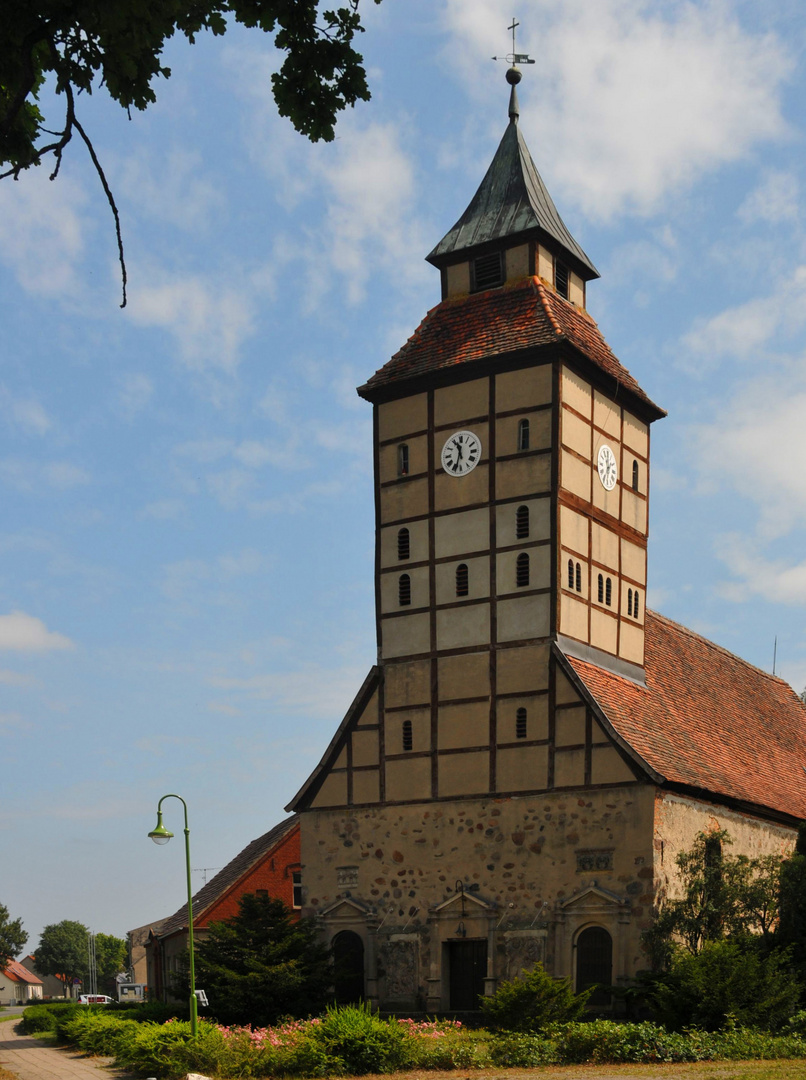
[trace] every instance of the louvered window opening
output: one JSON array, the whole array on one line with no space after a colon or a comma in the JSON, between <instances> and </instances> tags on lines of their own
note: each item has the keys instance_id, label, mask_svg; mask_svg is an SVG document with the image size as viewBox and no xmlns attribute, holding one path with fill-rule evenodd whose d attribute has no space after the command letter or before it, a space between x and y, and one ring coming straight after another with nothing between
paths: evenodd
<instances>
[{"instance_id":1,"label":"louvered window opening","mask_svg":"<svg viewBox=\"0 0 806 1080\"><path fill-rule=\"evenodd\" d=\"M530 513L528 505L521 505L516 512L516 538L521 539L528 537L530 528Z\"/></svg>"},{"instance_id":2,"label":"louvered window opening","mask_svg":"<svg viewBox=\"0 0 806 1080\"><path fill-rule=\"evenodd\" d=\"M469 587L469 573L467 564L462 563L457 566L455 581L457 597L463 597L468 595Z\"/></svg>"},{"instance_id":3,"label":"louvered window opening","mask_svg":"<svg viewBox=\"0 0 806 1080\"><path fill-rule=\"evenodd\" d=\"M598 585L597 596L599 604L604 603L604 579L602 574L598 574Z\"/></svg>"},{"instance_id":4,"label":"louvered window opening","mask_svg":"<svg viewBox=\"0 0 806 1080\"><path fill-rule=\"evenodd\" d=\"M530 562L528 553L522 553L518 555L516 562L516 587L523 587L530 585Z\"/></svg>"},{"instance_id":5,"label":"louvered window opening","mask_svg":"<svg viewBox=\"0 0 806 1080\"><path fill-rule=\"evenodd\" d=\"M612 606L612 580L608 577L605 584L605 602L606 606Z\"/></svg>"},{"instance_id":6,"label":"louvered window opening","mask_svg":"<svg viewBox=\"0 0 806 1080\"><path fill-rule=\"evenodd\" d=\"M572 590L574 589L575 578L574 567L574 563L572 559L568 559L568 588Z\"/></svg>"},{"instance_id":7,"label":"louvered window opening","mask_svg":"<svg viewBox=\"0 0 806 1080\"><path fill-rule=\"evenodd\" d=\"M398 448L398 475L404 476L409 474L409 448L407 444L400 444Z\"/></svg>"},{"instance_id":8,"label":"louvered window opening","mask_svg":"<svg viewBox=\"0 0 806 1080\"><path fill-rule=\"evenodd\" d=\"M408 528L404 527L398 531L397 542L397 551L399 560L408 560L410 557L410 534Z\"/></svg>"},{"instance_id":9,"label":"louvered window opening","mask_svg":"<svg viewBox=\"0 0 806 1080\"><path fill-rule=\"evenodd\" d=\"M527 736L527 709L522 707L517 709L516 714L516 738L521 739L525 739Z\"/></svg>"},{"instance_id":10,"label":"louvered window opening","mask_svg":"<svg viewBox=\"0 0 806 1080\"><path fill-rule=\"evenodd\" d=\"M576 587L576 591L580 593L582 592L582 584L581 565L577 561L575 571Z\"/></svg>"},{"instance_id":11,"label":"louvered window opening","mask_svg":"<svg viewBox=\"0 0 806 1080\"><path fill-rule=\"evenodd\" d=\"M402 748L405 753L413 749L413 743L412 720L404 720L402 727Z\"/></svg>"},{"instance_id":12,"label":"louvered window opening","mask_svg":"<svg viewBox=\"0 0 806 1080\"><path fill-rule=\"evenodd\" d=\"M632 467L632 487L634 491L639 491L639 467L638 462L634 459Z\"/></svg>"},{"instance_id":13,"label":"louvered window opening","mask_svg":"<svg viewBox=\"0 0 806 1080\"><path fill-rule=\"evenodd\" d=\"M504 284L503 263L502 253L494 252L476 258L472 263L473 273L473 291L479 291L498 287Z\"/></svg>"},{"instance_id":14,"label":"louvered window opening","mask_svg":"<svg viewBox=\"0 0 806 1080\"><path fill-rule=\"evenodd\" d=\"M404 574L400 576L398 586L398 598L399 606L409 606L411 603L411 580L409 574Z\"/></svg>"},{"instance_id":15,"label":"louvered window opening","mask_svg":"<svg viewBox=\"0 0 806 1080\"><path fill-rule=\"evenodd\" d=\"M637 619L639 615L639 594L637 590L628 589L628 615Z\"/></svg>"},{"instance_id":16,"label":"louvered window opening","mask_svg":"<svg viewBox=\"0 0 806 1080\"><path fill-rule=\"evenodd\" d=\"M523 419L519 421L518 430L518 451L524 451L529 449L530 441L530 424L528 419Z\"/></svg>"},{"instance_id":17,"label":"louvered window opening","mask_svg":"<svg viewBox=\"0 0 806 1080\"><path fill-rule=\"evenodd\" d=\"M569 293L569 272L567 267L557 259L555 262L555 286L557 291L563 298L568 299Z\"/></svg>"}]
</instances>

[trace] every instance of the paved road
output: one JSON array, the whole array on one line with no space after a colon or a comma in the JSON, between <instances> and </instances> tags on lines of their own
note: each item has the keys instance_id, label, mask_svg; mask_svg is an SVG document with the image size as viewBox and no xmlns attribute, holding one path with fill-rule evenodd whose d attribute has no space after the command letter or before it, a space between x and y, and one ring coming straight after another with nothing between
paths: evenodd
<instances>
[{"instance_id":1,"label":"paved road","mask_svg":"<svg viewBox=\"0 0 806 1080\"><path fill-rule=\"evenodd\" d=\"M93 1058L71 1049L57 1049L29 1036L18 1034L13 1030L16 1025L15 1020L0 1024L0 1065L23 1080L133 1080L131 1074L112 1068L109 1058Z\"/></svg>"}]
</instances>

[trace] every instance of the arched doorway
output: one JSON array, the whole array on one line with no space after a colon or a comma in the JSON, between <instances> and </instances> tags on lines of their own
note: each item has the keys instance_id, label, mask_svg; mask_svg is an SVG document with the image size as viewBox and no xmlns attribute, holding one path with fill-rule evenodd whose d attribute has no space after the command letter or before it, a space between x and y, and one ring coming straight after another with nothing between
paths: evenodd
<instances>
[{"instance_id":1,"label":"arched doorway","mask_svg":"<svg viewBox=\"0 0 806 1080\"><path fill-rule=\"evenodd\" d=\"M364 999L365 995L364 976L364 944L362 939L355 931L345 930L337 934L332 941L334 968L335 1001L339 1004L355 1003Z\"/></svg>"},{"instance_id":2,"label":"arched doorway","mask_svg":"<svg viewBox=\"0 0 806 1080\"><path fill-rule=\"evenodd\" d=\"M610 1004L610 994L605 988L612 984L612 938L608 931L601 927L594 926L584 930L579 934L576 944L576 989L578 993L596 984L598 986L589 999L590 1005L603 1006Z\"/></svg>"}]
</instances>

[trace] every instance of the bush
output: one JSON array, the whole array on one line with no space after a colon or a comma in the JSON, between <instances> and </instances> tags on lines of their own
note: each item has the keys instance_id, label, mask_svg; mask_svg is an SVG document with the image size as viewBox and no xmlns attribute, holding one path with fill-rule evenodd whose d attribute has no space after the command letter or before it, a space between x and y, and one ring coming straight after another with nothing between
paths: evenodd
<instances>
[{"instance_id":1,"label":"bush","mask_svg":"<svg viewBox=\"0 0 806 1080\"><path fill-rule=\"evenodd\" d=\"M674 954L670 970L658 978L652 996L652 1004L657 1020L675 1031L690 1026L713 1031L725 1027L730 1017L738 1026L755 1027L773 1031L780 1029L797 1009L801 987L789 968L788 953L778 951L764 956L753 943L724 940L707 942L696 956L679 950Z\"/></svg>"},{"instance_id":2,"label":"bush","mask_svg":"<svg viewBox=\"0 0 806 1080\"><path fill-rule=\"evenodd\" d=\"M481 1007L487 1021L494 1029L525 1033L542 1031L550 1023L577 1021L585 1014L587 1001L594 987L575 995L568 979L556 979L546 973L539 962L530 973L525 971L520 979L503 982L493 996L481 999Z\"/></svg>"},{"instance_id":3,"label":"bush","mask_svg":"<svg viewBox=\"0 0 806 1080\"><path fill-rule=\"evenodd\" d=\"M494 1037L490 1047L490 1057L493 1064L499 1067L515 1067L526 1068L561 1063L559 1052L555 1042L549 1038L537 1035L510 1034Z\"/></svg>"},{"instance_id":4,"label":"bush","mask_svg":"<svg viewBox=\"0 0 806 1080\"><path fill-rule=\"evenodd\" d=\"M604 1020L587 1023L568 1024L557 1030L555 1037L559 1056L564 1063L650 1063L695 1061L700 1059L699 1053L690 1043L686 1035L670 1032L652 1023L622 1024Z\"/></svg>"},{"instance_id":5,"label":"bush","mask_svg":"<svg viewBox=\"0 0 806 1080\"><path fill-rule=\"evenodd\" d=\"M329 1057L334 1060L334 1070L342 1071L335 1063L336 1058L343 1064L343 1071L355 1075L391 1072L407 1067L413 1060L414 1054L411 1036L405 1027L395 1021L383 1021L368 1006L363 1004L355 1006L333 1006L328 1008L320 1023L311 1028L315 1038L325 1049Z\"/></svg>"},{"instance_id":6,"label":"bush","mask_svg":"<svg viewBox=\"0 0 806 1080\"><path fill-rule=\"evenodd\" d=\"M55 1031L58 1017L62 1015L70 1015L76 1012L80 1007L75 1003L55 1003L30 1006L24 1010L20 1024L21 1029L24 1034L33 1035L38 1033Z\"/></svg>"}]
</instances>

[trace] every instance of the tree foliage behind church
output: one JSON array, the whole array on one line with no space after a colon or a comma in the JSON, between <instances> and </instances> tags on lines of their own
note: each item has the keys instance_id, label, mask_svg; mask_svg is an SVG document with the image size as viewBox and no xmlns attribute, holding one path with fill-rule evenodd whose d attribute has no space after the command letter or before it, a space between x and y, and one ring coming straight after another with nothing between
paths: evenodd
<instances>
[{"instance_id":1,"label":"tree foliage behind church","mask_svg":"<svg viewBox=\"0 0 806 1080\"><path fill-rule=\"evenodd\" d=\"M329 951L318 939L316 928L310 920L294 921L290 910L281 900L249 893L240 897L238 914L226 921L210 923L207 938L197 946L196 985L206 991L212 1015L221 1022L263 1026L274 1023L282 1016L304 1017L320 1012L326 1003L333 977Z\"/></svg>"},{"instance_id":2,"label":"tree foliage behind church","mask_svg":"<svg viewBox=\"0 0 806 1080\"><path fill-rule=\"evenodd\" d=\"M6 967L9 961L17 957L25 945L28 939L28 934L24 931L20 917L12 920L7 907L0 902L0 972Z\"/></svg>"}]
</instances>

